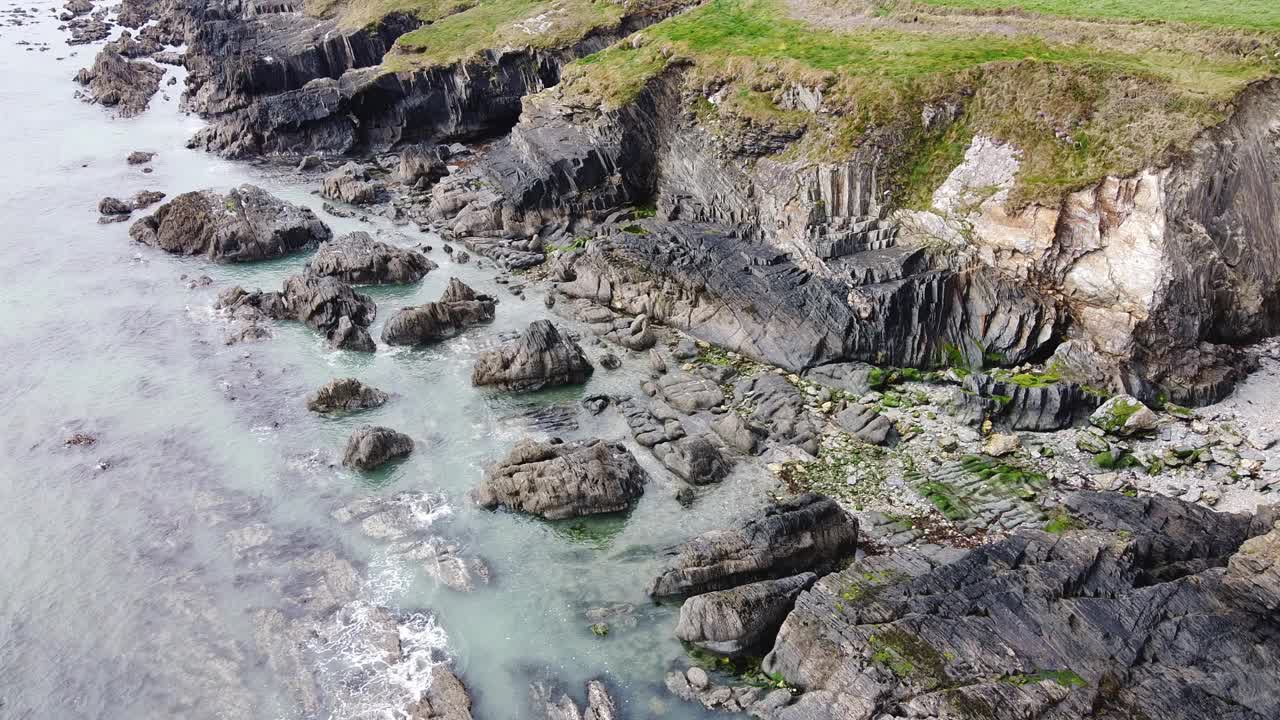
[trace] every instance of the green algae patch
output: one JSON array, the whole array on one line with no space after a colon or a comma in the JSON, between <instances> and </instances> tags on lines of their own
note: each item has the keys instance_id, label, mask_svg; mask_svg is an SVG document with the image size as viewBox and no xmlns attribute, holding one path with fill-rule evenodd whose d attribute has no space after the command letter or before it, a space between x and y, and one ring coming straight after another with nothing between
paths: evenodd
<instances>
[{"instance_id":1,"label":"green algae patch","mask_svg":"<svg viewBox=\"0 0 1280 720\"><path fill-rule=\"evenodd\" d=\"M1004 682L1020 686L1044 682L1052 682L1069 689L1089 687L1089 683L1074 671L1068 670L1041 670L1033 673L1009 675L1000 679Z\"/></svg>"},{"instance_id":2,"label":"green algae patch","mask_svg":"<svg viewBox=\"0 0 1280 720\"><path fill-rule=\"evenodd\" d=\"M890 671L897 677L914 682L927 689L934 689L946 684L946 658L930 644L918 636L899 628L890 626L879 630L867 639L872 651L871 659L874 663Z\"/></svg>"}]
</instances>

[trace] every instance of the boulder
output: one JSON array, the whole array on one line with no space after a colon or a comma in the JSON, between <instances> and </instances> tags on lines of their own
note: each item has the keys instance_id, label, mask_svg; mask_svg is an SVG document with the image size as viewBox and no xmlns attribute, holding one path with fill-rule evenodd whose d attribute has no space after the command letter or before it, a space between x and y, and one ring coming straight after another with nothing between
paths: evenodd
<instances>
[{"instance_id":1,"label":"boulder","mask_svg":"<svg viewBox=\"0 0 1280 720\"><path fill-rule=\"evenodd\" d=\"M677 638L714 652L727 655L738 655L771 642L774 635L793 606L798 595L816 582L818 576L813 573L802 574L775 580L767 580L691 597L683 603L675 633Z\"/></svg>"},{"instance_id":2,"label":"boulder","mask_svg":"<svg viewBox=\"0 0 1280 720\"><path fill-rule=\"evenodd\" d=\"M1268 593L1257 584L1237 585L1237 578L1256 578L1268 571L1246 559L1270 540L1248 538L1266 530L1248 516L1214 512L1199 506L1164 497L1131 498L1115 493L1077 492L1066 497L1061 509L1079 529L1056 533L1023 529L942 565L909 550L865 558L822 579L798 598L762 668L806 690L804 698L821 692L827 705L869 700L873 705L854 717L894 717L1160 718L1175 720L1225 717L1255 720L1280 716L1280 657L1273 642L1280 636L1280 617L1255 601Z\"/></svg>"},{"instance_id":3,"label":"boulder","mask_svg":"<svg viewBox=\"0 0 1280 720\"><path fill-rule=\"evenodd\" d=\"M560 385L584 383L592 374L594 369L580 346L573 340L561 334L550 321L540 320L534 322L515 340L495 350L482 353L476 359L472 374L472 383L477 386L492 385L515 391L532 391Z\"/></svg>"},{"instance_id":4,"label":"boulder","mask_svg":"<svg viewBox=\"0 0 1280 720\"><path fill-rule=\"evenodd\" d=\"M142 190L134 195L129 204L135 210L143 209L163 200L166 196L165 192L150 190Z\"/></svg>"},{"instance_id":5,"label":"boulder","mask_svg":"<svg viewBox=\"0 0 1280 720\"><path fill-rule=\"evenodd\" d=\"M688 436L673 441L656 445L653 449L655 455L662 461L665 466L682 479L694 485L706 485L721 481L730 471L730 464L723 456L716 445L703 436Z\"/></svg>"},{"instance_id":6,"label":"boulder","mask_svg":"<svg viewBox=\"0 0 1280 720\"><path fill-rule=\"evenodd\" d=\"M150 99L158 90L165 70L151 62L129 60L111 48L106 46L97 56L92 68L82 68L75 77L76 82L86 86L93 101L104 106L114 108L121 117L131 117L139 114L147 108Z\"/></svg>"},{"instance_id":7,"label":"boulder","mask_svg":"<svg viewBox=\"0 0 1280 720\"><path fill-rule=\"evenodd\" d=\"M431 668L431 683L425 694L415 703L407 708L407 717L417 720L472 720L471 708L472 701L465 687L454 672L444 664L437 664Z\"/></svg>"},{"instance_id":8,"label":"boulder","mask_svg":"<svg viewBox=\"0 0 1280 720\"><path fill-rule=\"evenodd\" d=\"M687 596L735 587L739 585L830 568L854 552L857 538L857 521L830 498L809 492L771 505L737 527L708 531L670 550L665 569L649 584L647 591L652 597Z\"/></svg>"},{"instance_id":9,"label":"boulder","mask_svg":"<svg viewBox=\"0 0 1280 720\"><path fill-rule=\"evenodd\" d=\"M280 200L258 187L246 184L224 194L209 190L185 193L162 205L151 215L135 222L129 230L133 240L176 254L203 255L216 262L238 262L260 260L279 257L308 248L331 237L331 230L308 209Z\"/></svg>"},{"instance_id":10,"label":"boulder","mask_svg":"<svg viewBox=\"0 0 1280 720\"><path fill-rule=\"evenodd\" d=\"M129 204L119 199L112 197L103 197L98 204L98 210L100 214L107 215L128 215L133 209Z\"/></svg>"},{"instance_id":11,"label":"boulder","mask_svg":"<svg viewBox=\"0 0 1280 720\"><path fill-rule=\"evenodd\" d=\"M315 275L335 277L353 285L364 284L404 284L418 281L438 266L417 250L395 246L376 240L367 232L356 231L322 243L316 253L307 264L307 270Z\"/></svg>"},{"instance_id":12,"label":"boulder","mask_svg":"<svg viewBox=\"0 0 1280 720\"><path fill-rule=\"evenodd\" d=\"M154 152L144 151L133 151L125 158L128 165L141 165L149 163L158 154Z\"/></svg>"},{"instance_id":13,"label":"boulder","mask_svg":"<svg viewBox=\"0 0 1280 720\"><path fill-rule=\"evenodd\" d=\"M366 168L353 162L349 162L323 177L320 195L326 198L359 205L377 202L381 197L385 189L383 182L373 180Z\"/></svg>"},{"instance_id":14,"label":"boulder","mask_svg":"<svg viewBox=\"0 0 1280 720\"><path fill-rule=\"evenodd\" d=\"M349 412L378 407L386 403L389 398L388 394L378 389L366 385L354 378L341 378L330 381L307 397L306 404L309 411L320 413Z\"/></svg>"},{"instance_id":15,"label":"boulder","mask_svg":"<svg viewBox=\"0 0 1280 720\"><path fill-rule=\"evenodd\" d=\"M355 430L349 439L344 454L343 465L351 469L366 470L374 470L390 461L408 456L414 448L414 441L408 436L386 427L363 425Z\"/></svg>"},{"instance_id":16,"label":"boulder","mask_svg":"<svg viewBox=\"0 0 1280 720\"><path fill-rule=\"evenodd\" d=\"M334 278L304 274L291 276L286 282L282 293L289 316L324 334L333 347L371 352L376 348L366 329L375 318L376 306L369 297L354 291L349 285Z\"/></svg>"},{"instance_id":17,"label":"boulder","mask_svg":"<svg viewBox=\"0 0 1280 720\"><path fill-rule=\"evenodd\" d=\"M780 444L793 445L812 455L817 455L821 428L805 404L805 399L798 389L783 377L774 373L739 379L734 386L735 401L751 408L750 420L755 424L766 429L771 439Z\"/></svg>"},{"instance_id":18,"label":"boulder","mask_svg":"<svg viewBox=\"0 0 1280 720\"><path fill-rule=\"evenodd\" d=\"M355 163L348 163L326 175L320 185L320 196L333 200L338 200L356 205L367 205L380 200L385 188L384 184L371 178L368 169Z\"/></svg>"},{"instance_id":19,"label":"boulder","mask_svg":"<svg viewBox=\"0 0 1280 720\"><path fill-rule=\"evenodd\" d=\"M393 345L417 345L430 343L456 336L468 328L478 324L492 322L495 314L495 301L491 296L479 294L456 278L451 278L448 286L439 301L401 309L384 325L382 337L384 342Z\"/></svg>"},{"instance_id":20,"label":"boulder","mask_svg":"<svg viewBox=\"0 0 1280 720\"><path fill-rule=\"evenodd\" d=\"M1101 405L1089 418L1090 423L1112 434L1126 436L1149 433L1155 430L1158 420L1156 414L1140 401L1130 395L1120 395L1111 398Z\"/></svg>"},{"instance_id":21,"label":"boulder","mask_svg":"<svg viewBox=\"0 0 1280 720\"><path fill-rule=\"evenodd\" d=\"M429 184L448 174L446 162L447 152L442 152L439 146L419 146L406 147L401 153L399 164L398 178L405 186L413 186L424 180Z\"/></svg>"},{"instance_id":22,"label":"boulder","mask_svg":"<svg viewBox=\"0 0 1280 720\"><path fill-rule=\"evenodd\" d=\"M662 376L653 383L654 393L672 407L686 414L707 410L722 405L725 399L724 394L719 385L709 379L681 373L671 373Z\"/></svg>"},{"instance_id":23,"label":"boulder","mask_svg":"<svg viewBox=\"0 0 1280 720\"><path fill-rule=\"evenodd\" d=\"M470 495L479 506L491 509L503 506L514 511L538 515L548 519L556 519L626 510L634 500L642 495L648 476L622 444L593 439L570 443L558 444L523 440L516 445L506 458L488 469L484 480Z\"/></svg>"}]
</instances>

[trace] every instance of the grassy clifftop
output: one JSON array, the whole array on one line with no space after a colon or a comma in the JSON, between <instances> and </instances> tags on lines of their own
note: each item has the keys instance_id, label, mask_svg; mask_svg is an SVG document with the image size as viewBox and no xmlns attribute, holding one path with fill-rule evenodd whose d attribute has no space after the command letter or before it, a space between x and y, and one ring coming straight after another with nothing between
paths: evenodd
<instances>
[{"instance_id":1,"label":"grassy clifftop","mask_svg":"<svg viewBox=\"0 0 1280 720\"><path fill-rule=\"evenodd\" d=\"M717 89L698 109L708 125L730 135L745 126L802 137L783 152L821 158L837 157L876 137L902 150L896 169L897 200L907 206L927 206L932 190L959 161L972 135L982 133L1016 143L1024 157L1012 202L1055 201L1064 191L1089 184L1108 174L1128 174L1156 162L1226 115L1231 99L1249 82L1280 73L1280 11L1261 0L1190 2L1119 0L1029 0L1011 3L992 0L843 0L711 0L567 68L561 93L580 104L623 105L666 68L681 67L688 87ZM927 108L963 107L956 121L933 125L924 121ZM822 100L818 109L795 102L797 87ZM1178 24L1150 21L1164 5ZM1105 17L1106 21L1063 19L1056 16ZM1032 11L1055 12L1050 18Z\"/></svg>"}]
</instances>

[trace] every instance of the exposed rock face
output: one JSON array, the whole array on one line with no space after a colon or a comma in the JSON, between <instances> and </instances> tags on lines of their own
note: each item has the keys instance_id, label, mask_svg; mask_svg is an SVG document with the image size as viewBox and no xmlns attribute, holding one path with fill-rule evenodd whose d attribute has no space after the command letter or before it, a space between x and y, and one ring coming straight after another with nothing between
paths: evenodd
<instances>
[{"instance_id":1,"label":"exposed rock face","mask_svg":"<svg viewBox=\"0 0 1280 720\"><path fill-rule=\"evenodd\" d=\"M892 423L885 417L870 407L858 404L853 404L838 413L835 418L837 424L843 429L867 443L879 445L885 444L889 439L893 429Z\"/></svg>"},{"instance_id":2,"label":"exposed rock face","mask_svg":"<svg viewBox=\"0 0 1280 720\"><path fill-rule=\"evenodd\" d=\"M750 418L754 424L765 429L769 437L776 442L796 446L813 455L818 453L821 429L805 406L804 398L797 388L784 378L773 374L766 374L758 376L741 378L734 386L735 400L753 407Z\"/></svg>"},{"instance_id":3,"label":"exposed rock face","mask_svg":"<svg viewBox=\"0 0 1280 720\"><path fill-rule=\"evenodd\" d=\"M79 83L86 86L94 102L117 110L121 117L131 117L141 113L147 108L150 99L159 88L165 69L148 62L130 61L110 48L104 48L98 55L92 67L80 70L74 79Z\"/></svg>"},{"instance_id":4,"label":"exposed rock face","mask_svg":"<svg viewBox=\"0 0 1280 720\"><path fill-rule=\"evenodd\" d=\"M393 345L414 345L425 344L456 336L469 327L493 321L495 311L495 300L487 295L479 294L456 278L451 278L445 292L437 302L403 308L384 325L382 338L384 342Z\"/></svg>"},{"instance_id":5,"label":"exposed rock face","mask_svg":"<svg viewBox=\"0 0 1280 720\"><path fill-rule=\"evenodd\" d=\"M666 569L649 584L648 591L651 596L657 597L699 594L772 578L780 578L811 570L824 569L853 553L857 538L857 522L832 499L809 493L775 504L737 528L709 531L674 548Z\"/></svg>"},{"instance_id":6,"label":"exposed rock face","mask_svg":"<svg viewBox=\"0 0 1280 720\"><path fill-rule=\"evenodd\" d=\"M423 254L415 250L396 246L376 240L367 232L356 231L323 243L307 265L308 271L319 276L332 276L351 284L400 284L416 282L438 266Z\"/></svg>"},{"instance_id":7,"label":"exposed rock face","mask_svg":"<svg viewBox=\"0 0 1280 720\"><path fill-rule=\"evenodd\" d=\"M438 665L432 668L431 684L423 698L415 705L408 709L409 717L418 720L472 720L471 708L472 704L469 694L454 672L444 665Z\"/></svg>"},{"instance_id":8,"label":"exposed rock face","mask_svg":"<svg viewBox=\"0 0 1280 720\"><path fill-rule=\"evenodd\" d=\"M495 350L484 352L477 357L472 374L472 384L477 385L496 385L505 389L520 391L531 391L560 385L584 383L595 371L582 349L576 342L560 333L550 321L540 320L530 324L519 338Z\"/></svg>"},{"instance_id":9,"label":"exposed rock face","mask_svg":"<svg viewBox=\"0 0 1280 720\"><path fill-rule=\"evenodd\" d=\"M541 443L525 439L517 444L506 458L489 469L483 483L472 491L472 497L480 506L492 509L499 506L552 519L621 511L643 494L647 475L624 446L599 440L590 440L564 444Z\"/></svg>"},{"instance_id":10,"label":"exposed rock face","mask_svg":"<svg viewBox=\"0 0 1280 720\"><path fill-rule=\"evenodd\" d=\"M349 285L334 278L304 274L290 277L285 283L283 297L289 316L324 334L335 348L371 352L377 349L367 330L375 318L376 306L370 297L355 292Z\"/></svg>"},{"instance_id":11,"label":"exposed rock face","mask_svg":"<svg viewBox=\"0 0 1280 720\"><path fill-rule=\"evenodd\" d=\"M349 162L325 176L321 188L321 195L327 198L359 205L377 202L385 190L385 186L382 182L373 180L367 168L352 162Z\"/></svg>"},{"instance_id":12,"label":"exposed rock face","mask_svg":"<svg viewBox=\"0 0 1280 720\"><path fill-rule=\"evenodd\" d=\"M158 208L153 214L134 223L129 230L133 240L176 254L203 255L217 262L242 262L278 257L310 247L329 238L332 232L308 209L280 200L258 187L246 184L223 195L211 190L184 193Z\"/></svg>"},{"instance_id":13,"label":"exposed rock face","mask_svg":"<svg viewBox=\"0 0 1280 720\"><path fill-rule=\"evenodd\" d=\"M405 148L401 153L398 176L401 183L407 186L414 186L420 183L429 184L449 173L445 161L449 153L444 146L428 146L416 145Z\"/></svg>"},{"instance_id":14,"label":"exposed rock face","mask_svg":"<svg viewBox=\"0 0 1280 720\"><path fill-rule=\"evenodd\" d=\"M1059 535L1029 530L975 549L949 565L934 567L909 551L868 558L823 579L800 596L764 665L830 706L859 706L861 711L839 717L963 717L984 716L1090 718L1158 717L1187 720L1218 716L1258 720L1280 713L1280 658L1272 648L1280 632L1276 617L1251 602L1258 587L1274 574L1274 563L1253 561L1274 548L1276 533L1244 543L1250 536L1267 530L1248 516L1219 514L1177 500L1084 492L1069 495L1064 508L1090 529ZM1246 582L1248 593L1235 591Z\"/></svg>"},{"instance_id":15,"label":"exposed rock face","mask_svg":"<svg viewBox=\"0 0 1280 720\"><path fill-rule=\"evenodd\" d=\"M809 588L818 578L814 573L804 573L796 576L752 583L727 590L717 591L691 597L683 603L675 635L679 639L720 654L734 655L749 651L770 640L792 608L799 593Z\"/></svg>"},{"instance_id":16,"label":"exposed rock face","mask_svg":"<svg viewBox=\"0 0 1280 720\"><path fill-rule=\"evenodd\" d=\"M211 116L212 124L192 139L192 145L236 157L264 154L346 154L356 150L375 150L415 141L431 144L491 135L510 127L521 114L521 97L558 83L562 64L602 49L628 34L682 8L683 4L647 3L633 7L616 27L604 27L565 47L496 49L460 63L415 72L391 73L377 67L396 39L422 23L410 13L393 13L372 26L352 32L340 29L336 20L311 18L299 8L282 8L270 13L231 13L212 0L203 0L186 9L193 30L187 58L191 71L187 93L194 110Z\"/></svg>"},{"instance_id":17,"label":"exposed rock face","mask_svg":"<svg viewBox=\"0 0 1280 720\"><path fill-rule=\"evenodd\" d=\"M389 398L388 394L378 389L366 385L354 378L340 378L329 382L307 397L306 406L311 411L319 413L350 412L383 406Z\"/></svg>"},{"instance_id":18,"label":"exposed rock face","mask_svg":"<svg viewBox=\"0 0 1280 720\"><path fill-rule=\"evenodd\" d=\"M349 439L344 453L343 464L349 468L363 470L374 470L392 460L408 456L414 448L414 441L408 436L386 427L363 425L355 430Z\"/></svg>"},{"instance_id":19,"label":"exposed rock face","mask_svg":"<svg viewBox=\"0 0 1280 720\"><path fill-rule=\"evenodd\" d=\"M901 366L926 366L942 355L944 347L973 348L976 342L1016 363L1048 348L1059 318L1051 305L979 268L960 272L933 264L922 252L890 249L858 262L879 263L845 282L816 276L801 269L785 253L742 237L728 226L648 220L631 225L643 232L618 230L590 244L574 265L576 280L560 285L562 292L637 314L646 314L700 338L756 359L796 370L842 360L861 360Z\"/></svg>"}]
</instances>

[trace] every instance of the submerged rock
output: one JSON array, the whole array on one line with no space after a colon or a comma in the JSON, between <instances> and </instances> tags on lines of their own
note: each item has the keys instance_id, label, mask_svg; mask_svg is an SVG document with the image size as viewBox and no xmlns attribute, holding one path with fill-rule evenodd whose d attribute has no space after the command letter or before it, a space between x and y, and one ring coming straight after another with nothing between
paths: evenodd
<instances>
[{"instance_id":1,"label":"submerged rock","mask_svg":"<svg viewBox=\"0 0 1280 720\"><path fill-rule=\"evenodd\" d=\"M307 263L307 271L320 276L332 276L351 284L404 284L416 282L438 266L417 250L395 246L376 240L367 232L356 231L322 243L316 253Z\"/></svg>"},{"instance_id":2,"label":"submerged rock","mask_svg":"<svg viewBox=\"0 0 1280 720\"><path fill-rule=\"evenodd\" d=\"M1277 616L1252 601L1266 594L1253 579L1275 575L1275 563L1252 564L1243 559L1272 540L1245 540L1267 528L1248 516L1219 513L1168 498L1129 498L1119 494L1081 492L1068 496L1062 510L1084 529L1057 534L1028 530L972 550L950 564L937 566L909 550L867 558L823 579L798 598L762 668L780 675L829 706L862 704L862 719L885 713L913 717L1167 718L1173 720L1227 717L1254 720L1280 716L1280 655L1274 650L1280 627Z\"/></svg>"},{"instance_id":3,"label":"submerged rock","mask_svg":"<svg viewBox=\"0 0 1280 720\"><path fill-rule=\"evenodd\" d=\"M675 635L679 639L720 654L735 655L748 651L770 641L794 605L797 596L815 582L818 576L813 573L804 573L782 579L761 581L726 590L711 592L689 598L682 605Z\"/></svg>"},{"instance_id":4,"label":"submerged rock","mask_svg":"<svg viewBox=\"0 0 1280 720\"><path fill-rule=\"evenodd\" d=\"M392 460L408 456L414 448L414 441L408 436L386 427L367 425L363 425L355 430L349 439L344 454L343 465L349 468L363 470L373 470Z\"/></svg>"},{"instance_id":5,"label":"submerged rock","mask_svg":"<svg viewBox=\"0 0 1280 720\"><path fill-rule=\"evenodd\" d=\"M136 241L176 254L203 255L216 262L240 262L275 258L311 247L331 236L331 231L310 210L279 199L256 186L245 184L224 195L212 190L185 193L162 205L151 215L136 222L130 227L130 236Z\"/></svg>"},{"instance_id":6,"label":"submerged rock","mask_svg":"<svg viewBox=\"0 0 1280 720\"><path fill-rule=\"evenodd\" d=\"M686 541L668 553L672 556L664 570L648 585L647 592L654 597L694 595L773 578L780 578L811 570L827 569L854 552L857 538L857 522L833 500L816 494L806 493L770 506L737 528L713 530Z\"/></svg>"},{"instance_id":7,"label":"submerged rock","mask_svg":"<svg viewBox=\"0 0 1280 720\"><path fill-rule=\"evenodd\" d=\"M524 440L517 444L506 458L488 469L485 480L470 494L477 504L489 509L504 506L515 511L539 515L550 520L624 510L644 492L647 475L624 445L597 440L587 440L564 444L555 444Z\"/></svg>"},{"instance_id":8,"label":"submerged rock","mask_svg":"<svg viewBox=\"0 0 1280 720\"><path fill-rule=\"evenodd\" d=\"M354 378L343 378L330 381L307 397L306 406L311 411L320 413L347 412L379 407L386 403L389 398L387 393L366 385Z\"/></svg>"},{"instance_id":9,"label":"submerged rock","mask_svg":"<svg viewBox=\"0 0 1280 720\"><path fill-rule=\"evenodd\" d=\"M477 357L472 374L473 386L495 385L507 390L530 391L561 385L584 383L595 371L582 349L575 341L561 334L549 320L532 322L519 338L495 350L484 352Z\"/></svg>"},{"instance_id":10,"label":"submerged rock","mask_svg":"<svg viewBox=\"0 0 1280 720\"><path fill-rule=\"evenodd\" d=\"M388 320L383 329L382 340L390 345L417 345L430 343L456 336L468 328L480 324L491 322L495 314L495 301L491 296L480 294L456 278L450 278L449 284L439 301L422 305L403 308Z\"/></svg>"}]
</instances>

